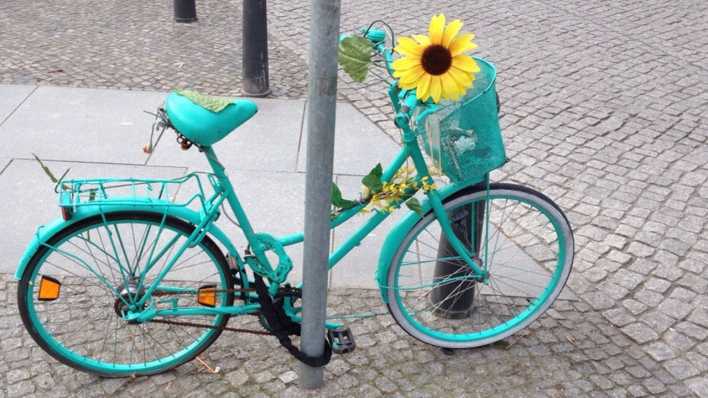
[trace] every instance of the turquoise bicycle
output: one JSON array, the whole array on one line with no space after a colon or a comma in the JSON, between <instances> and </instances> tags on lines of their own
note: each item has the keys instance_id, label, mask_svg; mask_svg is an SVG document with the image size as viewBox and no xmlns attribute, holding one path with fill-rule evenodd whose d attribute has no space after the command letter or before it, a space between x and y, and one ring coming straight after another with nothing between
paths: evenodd
<instances>
[{"instance_id":1,"label":"turquoise bicycle","mask_svg":"<svg viewBox=\"0 0 708 398\"><path fill-rule=\"evenodd\" d=\"M254 230L214 149L215 144L257 112L256 104L243 98L225 103L209 97L172 92L158 112L153 133L174 130L183 148L195 147L205 155L213 172L189 174L177 179L141 179L127 178L62 180L56 185L62 217L38 229L17 268L19 310L25 326L38 345L58 360L80 370L111 377L156 374L188 362L207 349L228 326L230 316L258 315L265 332L274 334L287 349L305 363L325 364L331 352L343 353L355 349L352 333L341 323L327 322L326 354L321 358L305 358L292 344L289 336L300 334L300 290L286 282L293 263L283 248L303 242L302 232L280 237ZM560 208L544 195L524 186L489 182L488 173L506 162L497 116L499 105L494 84L496 71L490 63L477 58L481 70L473 89L458 102L436 104L418 101L414 92L391 84L389 94L402 139L402 148L391 164L368 175L369 192L332 212L331 228L338 227L368 207L378 191L406 173L407 183L398 187L398 196L384 208L366 212L368 221L329 255L331 269L394 211L407 202L412 209L385 238L375 277L384 303L401 328L419 341L449 349L477 347L498 341L526 327L548 309L563 289L572 267L574 244L571 226ZM391 73L392 51L382 30L368 29L366 35L384 67ZM239 226L249 245L241 252L215 223L222 214ZM430 161L450 179L450 184L433 183Z\"/></svg>"}]
</instances>

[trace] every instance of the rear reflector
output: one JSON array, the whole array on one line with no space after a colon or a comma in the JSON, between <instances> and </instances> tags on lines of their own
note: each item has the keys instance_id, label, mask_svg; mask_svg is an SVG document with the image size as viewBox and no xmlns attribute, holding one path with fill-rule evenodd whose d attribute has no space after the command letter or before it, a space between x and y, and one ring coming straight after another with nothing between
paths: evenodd
<instances>
[{"instance_id":1,"label":"rear reflector","mask_svg":"<svg viewBox=\"0 0 708 398\"><path fill-rule=\"evenodd\" d=\"M216 285L207 285L199 288L197 295L197 302L202 305L210 307L215 307L216 303Z\"/></svg>"},{"instance_id":2,"label":"rear reflector","mask_svg":"<svg viewBox=\"0 0 708 398\"><path fill-rule=\"evenodd\" d=\"M57 280L51 277L43 275L40 280L39 286L38 299L41 301L50 301L55 300L59 297L60 293L61 283Z\"/></svg>"}]
</instances>

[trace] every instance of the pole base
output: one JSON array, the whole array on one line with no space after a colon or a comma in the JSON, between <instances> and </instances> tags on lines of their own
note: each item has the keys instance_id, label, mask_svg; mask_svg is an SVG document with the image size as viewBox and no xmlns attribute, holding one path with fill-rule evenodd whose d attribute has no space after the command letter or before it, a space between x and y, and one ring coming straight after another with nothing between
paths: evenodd
<instances>
[{"instance_id":1,"label":"pole base","mask_svg":"<svg viewBox=\"0 0 708 398\"><path fill-rule=\"evenodd\" d=\"M453 320L469 318L473 312L473 309L470 309L458 311L452 310L436 309L432 311L434 315L440 318L449 319L455 319Z\"/></svg>"},{"instance_id":2,"label":"pole base","mask_svg":"<svg viewBox=\"0 0 708 398\"><path fill-rule=\"evenodd\" d=\"M199 20L195 17L191 18L175 18L175 22L178 23L189 23L196 22Z\"/></svg>"},{"instance_id":3,"label":"pole base","mask_svg":"<svg viewBox=\"0 0 708 398\"><path fill-rule=\"evenodd\" d=\"M272 92L270 88L268 88L264 91L258 92L252 92L245 90L247 89L242 88L242 95L246 97L252 97L259 98L266 97L272 94Z\"/></svg>"}]
</instances>

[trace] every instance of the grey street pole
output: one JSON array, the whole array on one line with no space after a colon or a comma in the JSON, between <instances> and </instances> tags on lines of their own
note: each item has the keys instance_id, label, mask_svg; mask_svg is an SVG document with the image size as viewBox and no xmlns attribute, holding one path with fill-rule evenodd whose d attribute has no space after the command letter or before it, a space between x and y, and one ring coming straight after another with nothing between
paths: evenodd
<instances>
[{"instance_id":1,"label":"grey street pole","mask_svg":"<svg viewBox=\"0 0 708 398\"><path fill-rule=\"evenodd\" d=\"M303 308L303 318L301 332L301 351L310 356L321 356L324 350L324 325L326 314L327 272L330 237L330 202L332 178L337 81L337 55L340 14L340 0L313 0L310 32L309 71L309 88L307 114L307 143L305 217L305 232L303 264L304 270L302 294ZM323 367L316 368L300 363L300 386L307 389L315 389L323 385Z\"/></svg>"},{"instance_id":2,"label":"grey street pole","mask_svg":"<svg viewBox=\"0 0 708 398\"><path fill-rule=\"evenodd\" d=\"M242 5L242 27L243 31L242 38L242 66L243 70L242 77L242 90L245 95L255 97L264 97L270 94L269 81L268 50L267 27L267 19L266 0L243 0Z\"/></svg>"}]
</instances>

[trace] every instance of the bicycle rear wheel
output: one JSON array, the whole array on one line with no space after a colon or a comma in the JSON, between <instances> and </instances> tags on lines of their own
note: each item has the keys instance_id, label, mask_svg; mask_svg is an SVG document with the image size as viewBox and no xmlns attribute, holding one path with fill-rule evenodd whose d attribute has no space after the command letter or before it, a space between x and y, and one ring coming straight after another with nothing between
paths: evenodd
<instances>
[{"instance_id":1,"label":"bicycle rear wheel","mask_svg":"<svg viewBox=\"0 0 708 398\"><path fill-rule=\"evenodd\" d=\"M193 316L188 321L209 325L206 329L194 328L151 322L139 323L127 321L123 315L129 305L134 304L144 295L146 288L165 266L167 262L192 233L194 226L175 218L148 212L117 212L82 220L60 231L39 248L29 262L18 286L18 304L23 323L36 342L46 351L60 361L80 370L111 377L155 374L183 364L205 350L219 335L228 320L228 315ZM233 294L229 293L234 281L223 254L208 236L182 254L146 303L144 308L153 305L157 308L198 307L196 291L202 286L212 286L216 289L214 307L233 305ZM139 276L149 262L154 264L141 287Z\"/></svg>"},{"instance_id":2,"label":"bicycle rear wheel","mask_svg":"<svg viewBox=\"0 0 708 398\"><path fill-rule=\"evenodd\" d=\"M471 270L456 252L450 253L435 215L431 211L412 227L403 240L389 268L387 278L387 291L389 311L403 329L415 338L433 345L449 348L469 348L489 344L504 338L527 326L541 315L559 295L571 271L574 245L571 227L560 209L547 197L528 188L509 184L493 184L488 192L484 189L460 194L445 201L444 206L455 232L472 253L479 266L489 273L488 280L477 282ZM474 237L460 235L460 213L466 217L476 217L477 228L466 228ZM440 268L447 268L448 272L441 274ZM457 271L449 272L450 266Z\"/></svg>"}]
</instances>

